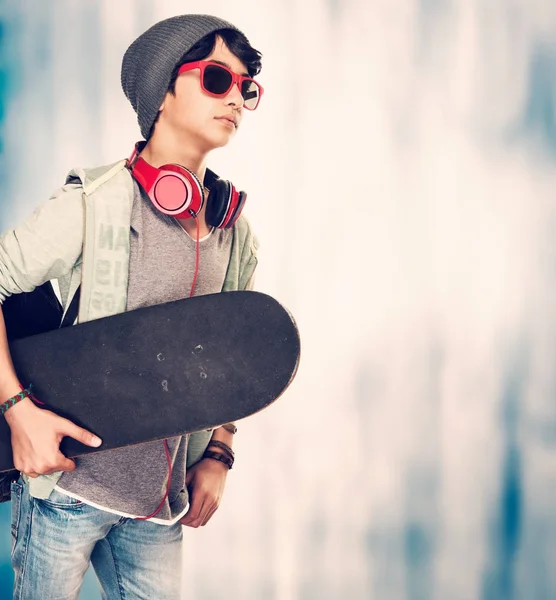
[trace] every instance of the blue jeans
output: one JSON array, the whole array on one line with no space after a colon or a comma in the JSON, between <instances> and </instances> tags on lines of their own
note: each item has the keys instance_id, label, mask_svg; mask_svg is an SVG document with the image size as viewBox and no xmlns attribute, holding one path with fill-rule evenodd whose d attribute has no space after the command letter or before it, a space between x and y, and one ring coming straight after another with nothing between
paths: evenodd
<instances>
[{"instance_id":1,"label":"blue jeans","mask_svg":"<svg viewBox=\"0 0 556 600\"><path fill-rule=\"evenodd\" d=\"M12 484L12 521L11 525L12 545L12 563L15 575L13 600L77 600L85 573L91 562L100 583L104 600L178 600L180 596L182 563L182 526L178 523L169 527L163 525L121 517L95 508L60 493L54 490L46 501L29 496L28 487L21 479Z\"/></svg>"}]
</instances>

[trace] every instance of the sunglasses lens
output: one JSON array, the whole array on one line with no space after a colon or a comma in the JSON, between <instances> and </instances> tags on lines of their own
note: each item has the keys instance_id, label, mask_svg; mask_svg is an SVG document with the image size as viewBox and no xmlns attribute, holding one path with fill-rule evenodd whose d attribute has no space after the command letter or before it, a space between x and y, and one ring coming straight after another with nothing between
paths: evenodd
<instances>
[{"instance_id":1,"label":"sunglasses lens","mask_svg":"<svg viewBox=\"0 0 556 600\"><path fill-rule=\"evenodd\" d=\"M243 81L242 86L242 95L244 99L244 106L249 109L254 109L258 105L260 93L259 87L257 83L253 81Z\"/></svg>"},{"instance_id":2,"label":"sunglasses lens","mask_svg":"<svg viewBox=\"0 0 556 600\"><path fill-rule=\"evenodd\" d=\"M219 95L223 95L227 93L231 87L232 81L231 75L227 70L216 65L207 65L204 71L203 85L208 92Z\"/></svg>"}]
</instances>

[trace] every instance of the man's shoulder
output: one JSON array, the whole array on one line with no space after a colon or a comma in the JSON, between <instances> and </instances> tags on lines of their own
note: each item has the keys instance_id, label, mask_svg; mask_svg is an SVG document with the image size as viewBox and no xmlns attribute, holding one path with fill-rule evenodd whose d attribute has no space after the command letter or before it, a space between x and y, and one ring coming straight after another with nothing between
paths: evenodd
<instances>
[{"instance_id":1,"label":"man's shoulder","mask_svg":"<svg viewBox=\"0 0 556 600\"><path fill-rule=\"evenodd\" d=\"M242 214L234 225L234 235L243 247L249 247L254 254L259 247L259 242L257 237L254 232L250 223L246 216Z\"/></svg>"},{"instance_id":2,"label":"man's shoulder","mask_svg":"<svg viewBox=\"0 0 556 600\"><path fill-rule=\"evenodd\" d=\"M110 164L87 168L83 167L74 167L67 175L66 180L66 184L80 184L86 194L92 193L100 186L116 177L126 176L126 160L121 160Z\"/></svg>"}]
</instances>

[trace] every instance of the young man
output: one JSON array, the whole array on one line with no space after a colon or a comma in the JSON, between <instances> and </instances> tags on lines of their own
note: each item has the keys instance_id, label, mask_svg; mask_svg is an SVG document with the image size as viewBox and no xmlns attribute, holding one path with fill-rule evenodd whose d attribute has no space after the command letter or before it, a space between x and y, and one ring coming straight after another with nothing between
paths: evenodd
<instances>
[{"instance_id":1,"label":"young man","mask_svg":"<svg viewBox=\"0 0 556 600\"><path fill-rule=\"evenodd\" d=\"M13 293L27 292L49 280L57 280L66 310L80 285L79 322L198 294L251 288L256 263L256 241L245 218L238 216L242 199L228 182L218 181L205 165L210 151L228 144L240 125L245 110L257 107L263 89L252 79L260 70L260 54L233 25L209 15L184 15L159 22L139 37L127 50L122 63L122 86L135 111L145 143L139 144L131 159L111 166L70 172L66 185L38 209L26 223L0 237L0 301ZM101 443L91 433L37 405L28 397L7 409L4 415L11 429L14 462L22 477L12 484L12 545L15 576L14 599L76 599L90 561L100 581L104 598L178 599L180 588L182 524L193 527L205 525L218 507L232 460L233 423L215 430L69 460L59 452L59 443L66 434L94 447ZM183 213L161 212L164 202L163 186L155 190L147 180L162 166L181 164L181 174L198 185L207 200ZM3 321L0 317L0 395L3 401L14 397L22 388L11 363ZM196 271L196 252L200 250L200 268ZM233 215L226 201L233 197Z\"/></svg>"}]
</instances>

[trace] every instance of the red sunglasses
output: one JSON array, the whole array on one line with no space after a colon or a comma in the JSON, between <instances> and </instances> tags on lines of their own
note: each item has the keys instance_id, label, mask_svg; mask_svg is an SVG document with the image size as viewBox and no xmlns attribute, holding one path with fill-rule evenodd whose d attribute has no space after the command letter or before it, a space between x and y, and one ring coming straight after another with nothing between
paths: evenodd
<instances>
[{"instance_id":1,"label":"red sunglasses","mask_svg":"<svg viewBox=\"0 0 556 600\"><path fill-rule=\"evenodd\" d=\"M208 94L217 97L222 97L227 95L234 84L237 84L243 98L243 106L249 110L256 110L264 90L254 79L237 74L224 66L214 62L203 60L184 64L180 68L177 74L196 69L200 69L201 75L200 79L202 89Z\"/></svg>"}]
</instances>

